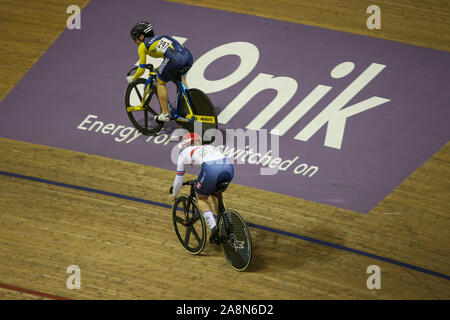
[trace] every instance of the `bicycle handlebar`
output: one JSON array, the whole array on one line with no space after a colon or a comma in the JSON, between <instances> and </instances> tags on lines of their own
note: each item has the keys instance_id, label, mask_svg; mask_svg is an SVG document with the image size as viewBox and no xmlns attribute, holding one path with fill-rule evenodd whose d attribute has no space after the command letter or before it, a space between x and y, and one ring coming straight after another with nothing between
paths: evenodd
<instances>
[{"instance_id":1,"label":"bicycle handlebar","mask_svg":"<svg viewBox=\"0 0 450 320\"><path fill-rule=\"evenodd\" d=\"M146 64L145 68L149 70L151 73L154 69L154 66L151 64ZM128 77L134 70L135 70L139 68L139 66L136 66L134 67L130 70L129 71L127 74Z\"/></svg>"},{"instance_id":2,"label":"bicycle handlebar","mask_svg":"<svg viewBox=\"0 0 450 320\"><path fill-rule=\"evenodd\" d=\"M189 185L193 186L193 184L194 184L196 180L191 180L187 181L182 184L183 186L185 185ZM171 186L169 190L169 194L172 194L173 190L173 186Z\"/></svg>"}]
</instances>

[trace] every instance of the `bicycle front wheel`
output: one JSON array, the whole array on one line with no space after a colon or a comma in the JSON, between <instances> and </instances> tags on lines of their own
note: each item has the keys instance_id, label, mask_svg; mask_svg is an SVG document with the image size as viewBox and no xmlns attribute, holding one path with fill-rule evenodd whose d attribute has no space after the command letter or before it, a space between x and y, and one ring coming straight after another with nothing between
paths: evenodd
<instances>
[{"instance_id":1,"label":"bicycle front wheel","mask_svg":"<svg viewBox=\"0 0 450 320\"><path fill-rule=\"evenodd\" d=\"M159 114L160 107L156 109L155 104L159 104L157 97L157 93L155 88L150 88L149 94L143 108L140 108L145 86L146 80L141 78L136 81L128 85L125 94L125 104L127 113L130 120L134 127L141 133L148 136L154 135L160 131L163 125L163 123L154 120L154 116Z\"/></svg>"},{"instance_id":2,"label":"bicycle front wheel","mask_svg":"<svg viewBox=\"0 0 450 320\"><path fill-rule=\"evenodd\" d=\"M250 233L247 225L243 218L234 210L226 210L220 217L218 222L219 228L219 232L220 246L225 257L232 268L238 271L243 271L247 269L251 261L252 255L252 243Z\"/></svg>"},{"instance_id":3,"label":"bicycle front wheel","mask_svg":"<svg viewBox=\"0 0 450 320\"><path fill-rule=\"evenodd\" d=\"M172 215L175 232L180 243L187 252L194 255L201 253L205 246L207 233L205 220L199 210L197 204L186 195L181 195L176 198L172 208Z\"/></svg>"}]
</instances>

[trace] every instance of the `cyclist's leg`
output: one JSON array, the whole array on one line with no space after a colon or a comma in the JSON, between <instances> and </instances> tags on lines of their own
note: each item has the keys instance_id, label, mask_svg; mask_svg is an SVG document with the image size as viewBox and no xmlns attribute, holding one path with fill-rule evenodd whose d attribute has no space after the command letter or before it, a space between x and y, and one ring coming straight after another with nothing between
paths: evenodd
<instances>
[{"instance_id":1,"label":"cyclist's leg","mask_svg":"<svg viewBox=\"0 0 450 320\"><path fill-rule=\"evenodd\" d=\"M161 108L162 114L169 116L168 99L168 91L166 85L169 81L173 79L177 71L177 63L173 59L165 58L161 64L158 69L157 76L157 85L158 97ZM164 118L165 122L167 120Z\"/></svg>"},{"instance_id":2,"label":"cyclist's leg","mask_svg":"<svg viewBox=\"0 0 450 320\"><path fill-rule=\"evenodd\" d=\"M161 108L162 114L168 115L169 114L168 107L168 91L166 86L166 82L163 82L158 76L157 87L158 97Z\"/></svg>"},{"instance_id":3,"label":"cyclist's leg","mask_svg":"<svg viewBox=\"0 0 450 320\"><path fill-rule=\"evenodd\" d=\"M221 160L213 161L210 163L206 163L202 164L202 171L198 178L196 185L196 194L201 193L205 194L212 195L213 200L216 211L218 214L219 201L216 195L214 195L218 184L224 182L230 182L233 178L234 174L234 170L232 165L226 158ZM218 228L214 226L211 233L210 242L218 243ZM224 202L224 206L226 209L226 205ZM209 205L208 203L208 207L211 208Z\"/></svg>"},{"instance_id":4,"label":"cyclist's leg","mask_svg":"<svg viewBox=\"0 0 450 320\"><path fill-rule=\"evenodd\" d=\"M182 68L183 70L182 75L184 75L188 72L191 67L193 63L193 59L192 54L188 51L187 50L187 54L184 60L184 65ZM186 87L187 88L188 88L187 81L186 83L185 77L181 76L182 81Z\"/></svg>"},{"instance_id":5,"label":"cyclist's leg","mask_svg":"<svg viewBox=\"0 0 450 320\"><path fill-rule=\"evenodd\" d=\"M157 88L158 92L159 103L161 106L161 110L163 114L169 114L169 95L166 86L167 82L174 80L179 74L182 70L182 75L186 74L192 65L192 56L190 52L185 55L174 55L171 59L165 58L159 67L157 75L158 80L158 84ZM187 87L186 80L182 79L185 86Z\"/></svg>"},{"instance_id":6,"label":"cyclist's leg","mask_svg":"<svg viewBox=\"0 0 450 320\"><path fill-rule=\"evenodd\" d=\"M215 191L216 187L217 179L220 174L220 166L214 165L216 164L203 163L201 171L199 175L195 184L195 189L196 195L198 202L199 208L208 225L211 230L210 242L213 243L213 242L218 243L217 236L218 230L215 219L212 212L211 207L207 200L209 196Z\"/></svg>"},{"instance_id":7,"label":"cyclist's leg","mask_svg":"<svg viewBox=\"0 0 450 320\"><path fill-rule=\"evenodd\" d=\"M216 214L217 213L219 212L218 207L219 209L219 201L217 196L213 194L211 196L212 198ZM224 197L223 194L221 196L223 204L225 210L227 210L228 206L227 205Z\"/></svg>"},{"instance_id":8,"label":"cyclist's leg","mask_svg":"<svg viewBox=\"0 0 450 320\"><path fill-rule=\"evenodd\" d=\"M198 203L199 209L201 213L204 217L210 229L214 228L216 224L211 208L210 204L208 202L208 198L215 189L215 184L217 176L214 166L208 165L207 163L203 163L202 166L201 171L195 183L195 190Z\"/></svg>"},{"instance_id":9,"label":"cyclist's leg","mask_svg":"<svg viewBox=\"0 0 450 320\"><path fill-rule=\"evenodd\" d=\"M222 159L224 160L220 160L221 166L221 171L217 179L218 183L226 182L230 183L232 180L234 176L234 170L233 166L229 160L227 159ZM214 192L211 194L216 212L218 213L219 208L219 204L218 193ZM228 209L223 193L226 189L225 188L220 196L224 207L224 211Z\"/></svg>"},{"instance_id":10,"label":"cyclist's leg","mask_svg":"<svg viewBox=\"0 0 450 320\"><path fill-rule=\"evenodd\" d=\"M196 196L199 210L205 219L210 230L213 230L216 225L216 222L209 203L208 202L208 196L196 193Z\"/></svg>"},{"instance_id":11,"label":"cyclist's leg","mask_svg":"<svg viewBox=\"0 0 450 320\"><path fill-rule=\"evenodd\" d=\"M201 213L203 213L207 211L211 211L211 207L208 201L208 196L203 195L196 192L196 197L198 201L198 206Z\"/></svg>"}]
</instances>

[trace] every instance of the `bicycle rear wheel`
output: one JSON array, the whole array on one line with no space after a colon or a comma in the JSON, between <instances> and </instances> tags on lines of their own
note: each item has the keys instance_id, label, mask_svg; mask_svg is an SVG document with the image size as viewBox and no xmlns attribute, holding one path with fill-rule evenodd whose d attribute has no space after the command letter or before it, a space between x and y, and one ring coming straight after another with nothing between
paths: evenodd
<instances>
[{"instance_id":1,"label":"bicycle rear wheel","mask_svg":"<svg viewBox=\"0 0 450 320\"><path fill-rule=\"evenodd\" d=\"M213 129L211 139L205 138L203 142L205 144L209 144L213 142L216 134L215 130L217 130L218 126L217 115L214 107L208 96L200 90L195 88L187 90L188 97L191 103L193 114L199 118L198 122L202 124L202 135L204 138L204 133L209 129ZM188 122L178 121L177 123L192 133L194 130L194 122ZM181 100L179 108L180 115L184 116L188 113L188 109L184 100ZM201 116L212 117L214 120L214 122L207 122L203 120Z\"/></svg>"},{"instance_id":2,"label":"bicycle rear wheel","mask_svg":"<svg viewBox=\"0 0 450 320\"><path fill-rule=\"evenodd\" d=\"M251 261L252 255L252 243L250 233L247 225L243 218L234 210L226 210L220 217L218 222L219 228L219 232L220 246L225 257L232 268L238 271L243 271L247 269Z\"/></svg>"},{"instance_id":3,"label":"bicycle rear wheel","mask_svg":"<svg viewBox=\"0 0 450 320\"><path fill-rule=\"evenodd\" d=\"M163 123L154 120L154 116L160 113L159 102L157 98L157 93L155 88L151 88L148 96L144 105L145 109L132 111L128 108L133 107L140 107L144 91L146 80L141 78L136 81L128 85L125 94L125 104L127 113L130 120L135 128L144 135L151 136L149 135L154 135L160 131L163 125ZM159 104L157 109L154 104Z\"/></svg>"},{"instance_id":4,"label":"bicycle rear wheel","mask_svg":"<svg viewBox=\"0 0 450 320\"><path fill-rule=\"evenodd\" d=\"M186 195L181 195L176 198L172 208L172 215L175 232L179 241L185 250L194 255L201 253L205 246L207 232L206 227L206 223L195 202L190 200L190 198Z\"/></svg>"}]
</instances>

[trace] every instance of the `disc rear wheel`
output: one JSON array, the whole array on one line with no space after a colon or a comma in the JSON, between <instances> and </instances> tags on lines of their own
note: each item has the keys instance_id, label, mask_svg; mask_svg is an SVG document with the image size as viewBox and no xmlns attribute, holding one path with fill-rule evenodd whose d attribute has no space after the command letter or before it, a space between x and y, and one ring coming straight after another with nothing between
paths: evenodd
<instances>
[{"instance_id":1,"label":"disc rear wheel","mask_svg":"<svg viewBox=\"0 0 450 320\"><path fill-rule=\"evenodd\" d=\"M215 139L216 131L218 127L217 114L215 109L212 103L207 95L200 90L195 88L187 90L188 95L194 115L200 119L196 122L201 125L203 141L204 144L208 144L212 143ZM194 122L188 122L178 121L176 122L190 132L194 132L195 128ZM180 115L184 116L188 114L188 109L184 100L181 99L179 109ZM202 120L202 116L207 117L204 119L213 119L213 122L209 122Z\"/></svg>"},{"instance_id":2,"label":"disc rear wheel","mask_svg":"<svg viewBox=\"0 0 450 320\"><path fill-rule=\"evenodd\" d=\"M252 243L250 233L247 225L243 218L234 210L226 210L220 217L218 222L219 228L219 232L220 246L224 255L231 267L238 271L243 271L247 269L251 261L252 255Z\"/></svg>"}]
</instances>

